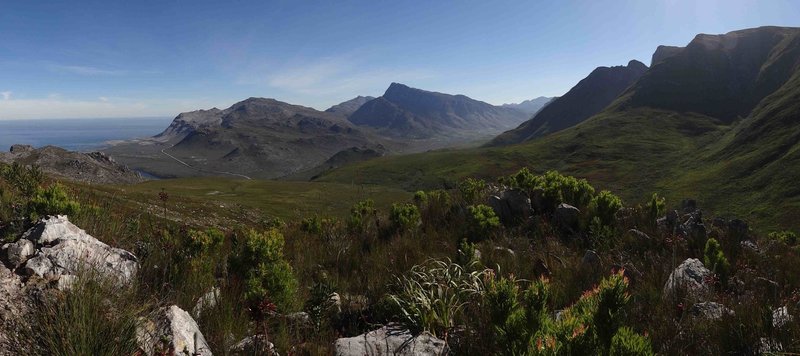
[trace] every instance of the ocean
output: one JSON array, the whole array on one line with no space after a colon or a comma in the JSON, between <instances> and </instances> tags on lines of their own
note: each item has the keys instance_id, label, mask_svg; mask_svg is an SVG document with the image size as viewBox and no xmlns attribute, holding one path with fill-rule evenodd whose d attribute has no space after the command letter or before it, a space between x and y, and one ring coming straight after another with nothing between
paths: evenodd
<instances>
[{"instance_id":1,"label":"ocean","mask_svg":"<svg viewBox=\"0 0 800 356\"><path fill-rule=\"evenodd\" d=\"M123 118L69 119L0 120L0 150L6 151L14 144L27 144L38 148L47 145L52 145L75 151L90 151L99 149L105 146L107 141L120 140L153 136L161 132L170 124L172 119L167 117L151 118Z\"/></svg>"}]
</instances>

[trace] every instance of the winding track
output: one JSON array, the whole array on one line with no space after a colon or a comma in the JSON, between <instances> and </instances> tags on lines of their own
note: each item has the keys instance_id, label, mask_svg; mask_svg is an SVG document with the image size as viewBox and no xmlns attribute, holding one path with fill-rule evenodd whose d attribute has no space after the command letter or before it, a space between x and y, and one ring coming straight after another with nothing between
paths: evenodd
<instances>
[{"instance_id":1,"label":"winding track","mask_svg":"<svg viewBox=\"0 0 800 356\"><path fill-rule=\"evenodd\" d=\"M244 178L248 180L252 180L252 178L248 176L241 174L224 171L208 171L191 165L166 152L165 149L161 149L161 153L183 165L192 169L202 172L214 173L219 174L224 174ZM175 147L174 146L168 147L170 148Z\"/></svg>"}]
</instances>

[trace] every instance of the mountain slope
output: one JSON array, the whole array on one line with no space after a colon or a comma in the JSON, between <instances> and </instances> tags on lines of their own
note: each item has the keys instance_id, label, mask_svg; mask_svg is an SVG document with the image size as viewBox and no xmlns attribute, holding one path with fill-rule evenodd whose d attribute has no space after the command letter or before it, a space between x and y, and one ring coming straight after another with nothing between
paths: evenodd
<instances>
[{"instance_id":1,"label":"mountain slope","mask_svg":"<svg viewBox=\"0 0 800 356\"><path fill-rule=\"evenodd\" d=\"M451 137L477 135L486 136L514 126L525 119L526 114L518 110L494 106L462 95L452 95L415 89L398 83L392 83L383 96L365 103L347 119L352 123L377 129L381 134L392 137L413 138L429 138L438 136Z\"/></svg>"},{"instance_id":2,"label":"mountain slope","mask_svg":"<svg viewBox=\"0 0 800 356\"><path fill-rule=\"evenodd\" d=\"M557 97L542 97L544 96L533 99L527 100L517 104L503 104L502 107L505 107L519 110L531 115L535 114L555 99Z\"/></svg>"},{"instance_id":3,"label":"mountain slope","mask_svg":"<svg viewBox=\"0 0 800 356\"><path fill-rule=\"evenodd\" d=\"M315 110L311 108L281 102L273 99L249 98L223 110L214 109L180 114L166 130L152 139L115 146L107 150L121 161L158 176L226 175L244 177L274 178L314 167L324 162L338 152L354 147L375 147L384 142L376 136L357 128L340 115Z\"/></svg>"},{"instance_id":4,"label":"mountain slope","mask_svg":"<svg viewBox=\"0 0 800 356\"><path fill-rule=\"evenodd\" d=\"M639 61L631 60L627 66L599 67L593 71L565 94L548 105L532 118L514 129L503 133L490 142L489 146L496 146L520 143L529 140L576 125L601 111L611 103L626 89L647 71L647 67Z\"/></svg>"},{"instance_id":5,"label":"mountain slope","mask_svg":"<svg viewBox=\"0 0 800 356\"><path fill-rule=\"evenodd\" d=\"M624 199L640 201L655 190L674 202L686 198L695 198L704 206L720 215L738 216L758 223L757 229L800 228L800 189L795 182L800 175L800 29L766 27L733 32L718 36L699 35L684 49L663 58L607 108L579 125L518 145L454 151L438 151L401 157L385 157L336 169L318 178L323 181L353 181L355 171L362 179L356 183L395 184L410 189L450 186L458 178L467 176L488 177L510 173L525 165L537 171L553 169L588 178L602 188L621 192ZM690 98L698 94L703 100Z\"/></svg>"},{"instance_id":6,"label":"mountain slope","mask_svg":"<svg viewBox=\"0 0 800 356\"><path fill-rule=\"evenodd\" d=\"M357 97L333 106L325 110L325 112L333 113L338 114L345 116L349 116L357 110L364 104L369 101L376 98L369 96L357 96Z\"/></svg>"},{"instance_id":7,"label":"mountain slope","mask_svg":"<svg viewBox=\"0 0 800 356\"><path fill-rule=\"evenodd\" d=\"M37 148L27 145L13 145L8 153L0 153L0 163L16 163L27 166L37 166L44 172L58 177L80 182L103 184L129 184L141 182L145 180L140 174L117 162L102 152L94 152L86 153L70 151L54 146L48 146Z\"/></svg>"}]
</instances>

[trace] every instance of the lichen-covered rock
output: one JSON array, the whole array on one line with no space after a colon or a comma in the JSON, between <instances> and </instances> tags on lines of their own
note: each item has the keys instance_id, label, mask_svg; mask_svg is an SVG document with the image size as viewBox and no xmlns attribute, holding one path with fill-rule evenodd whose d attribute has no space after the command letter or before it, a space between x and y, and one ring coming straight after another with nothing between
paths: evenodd
<instances>
[{"instance_id":1,"label":"lichen-covered rock","mask_svg":"<svg viewBox=\"0 0 800 356\"><path fill-rule=\"evenodd\" d=\"M188 313L177 306L173 305L160 310L153 320L142 320L137 329L137 340L142 351L147 355L159 355L165 352L180 355L211 356L212 352L196 322Z\"/></svg>"},{"instance_id":2,"label":"lichen-covered rock","mask_svg":"<svg viewBox=\"0 0 800 356\"><path fill-rule=\"evenodd\" d=\"M87 272L114 278L124 283L132 280L138 268L137 259L133 254L125 250L112 247L87 234L85 231L70 223L66 216L51 216L43 220L23 235L23 239L32 242L38 250L24 263L23 270L24 274L57 279L63 275L78 275Z\"/></svg>"},{"instance_id":3,"label":"lichen-covered rock","mask_svg":"<svg viewBox=\"0 0 800 356\"><path fill-rule=\"evenodd\" d=\"M693 305L690 311L694 316L709 320L718 320L727 315L732 315L735 313L733 311L722 304L714 302L701 302Z\"/></svg>"},{"instance_id":4,"label":"lichen-covered rock","mask_svg":"<svg viewBox=\"0 0 800 356\"><path fill-rule=\"evenodd\" d=\"M198 318L202 315L203 311L214 308L219 300L220 296L220 290L218 287L214 287L199 298L197 302L192 310L193 315Z\"/></svg>"},{"instance_id":5,"label":"lichen-covered rock","mask_svg":"<svg viewBox=\"0 0 800 356\"><path fill-rule=\"evenodd\" d=\"M412 356L437 356L447 354L448 348L445 341L437 338L426 331L414 337L408 330L394 325L390 325L355 337L337 339L335 343L335 355L342 356L385 355Z\"/></svg>"},{"instance_id":6,"label":"lichen-covered rock","mask_svg":"<svg viewBox=\"0 0 800 356\"><path fill-rule=\"evenodd\" d=\"M698 298L708 291L710 287L708 284L707 279L713 275L703 264L700 260L691 258L682 262L670 275L664 287L663 293L666 298L676 298L687 297L693 299Z\"/></svg>"},{"instance_id":7,"label":"lichen-covered rock","mask_svg":"<svg viewBox=\"0 0 800 356\"><path fill-rule=\"evenodd\" d=\"M488 204L493 210L503 224L509 225L522 222L528 219L533 213L531 206L531 201L527 194L522 191L513 189L515 190L506 190L501 192L496 195L489 197Z\"/></svg>"},{"instance_id":8,"label":"lichen-covered rock","mask_svg":"<svg viewBox=\"0 0 800 356\"><path fill-rule=\"evenodd\" d=\"M21 239L14 243L7 244L4 248L6 252L6 260L12 267L17 268L28 260L35 252L35 247L33 243L29 240L25 239Z\"/></svg>"}]
</instances>

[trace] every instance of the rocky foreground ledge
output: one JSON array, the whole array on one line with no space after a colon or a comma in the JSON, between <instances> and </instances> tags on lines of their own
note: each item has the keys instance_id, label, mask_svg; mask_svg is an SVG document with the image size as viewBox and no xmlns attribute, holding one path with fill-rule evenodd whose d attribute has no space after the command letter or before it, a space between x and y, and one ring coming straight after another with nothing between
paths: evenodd
<instances>
[{"instance_id":1,"label":"rocky foreground ledge","mask_svg":"<svg viewBox=\"0 0 800 356\"><path fill-rule=\"evenodd\" d=\"M0 355L13 355L20 346L13 343L17 332L14 322L25 319L38 298L49 298L55 293L68 292L82 276L93 276L119 283L126 284L134 282L139 266L138 259L131 252L105 244L70 222L66 215L45 217L14 242L0 246L0 344ZM174 350L175 354L185 354L203 356L212 355L212 351L192 315L176 305L168 305L159 308L146 317L142 317L137 328L137 341L141 354L148 355L160 354L161 350ZM367 354L409 355L446 355L448 348L446 342L426 333L415 335L393 324L361 335L337 340L333 346L334 354L342 356L361 356ZM241 340L229 349L228 354L259 355L278 355L273 345L262 335L254 335ZM204 304L214 303L201 298Z\"/></svg>"}]
</instances>

